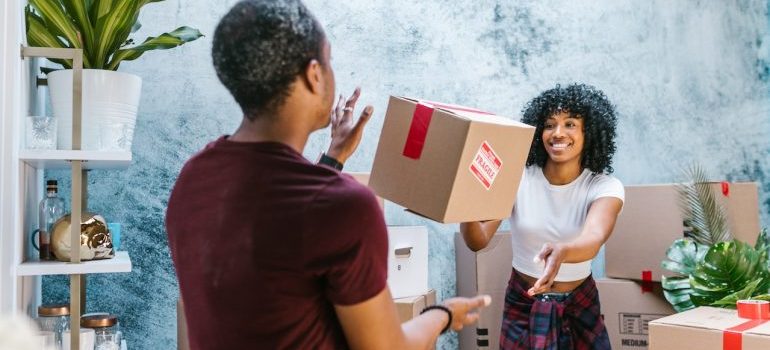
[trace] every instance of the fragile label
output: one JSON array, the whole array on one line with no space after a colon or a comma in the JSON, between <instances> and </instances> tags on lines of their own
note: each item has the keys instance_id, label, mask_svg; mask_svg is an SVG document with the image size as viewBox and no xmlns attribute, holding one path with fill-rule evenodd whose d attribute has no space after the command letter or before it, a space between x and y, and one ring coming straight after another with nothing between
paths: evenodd
<instances>
[{"instance_id":1,"label":"fragile label","mask_svg":"<svg viewBox=\"0 0 770 350\"><path fill-rule=\"evenodd\" d=\"M477 153L474 157L469 169L478 181L488 190L490 189L496 177L499 173L503 162L500 159L488 143L485 140L480 147Z\"/></svg>"}]
</instances>

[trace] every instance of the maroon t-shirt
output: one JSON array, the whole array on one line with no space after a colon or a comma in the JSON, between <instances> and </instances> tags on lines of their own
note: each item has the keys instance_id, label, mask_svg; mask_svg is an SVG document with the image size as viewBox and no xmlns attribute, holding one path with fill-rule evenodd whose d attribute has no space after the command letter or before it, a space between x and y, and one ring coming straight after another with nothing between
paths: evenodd
<instances>
[{"instance_id":1,"label":"maroon t-shirt","mask_svg":"<svg viewBox=\"0 0 770 350\"><path fill-rule=\"evenodd\" d=\"M208 145L185 164L176 182L169 201L166 222L170 248L177 274L187 320L190 344L193 350L218 349L343 349L348 347L333 305L351 305L370 299L386 288L387 268L387 234L381 210L372 192L351 177L324 166L314 165L287 145L271 142L249 143L232 142L223 137Z\"/></svg>"}]
</instances>

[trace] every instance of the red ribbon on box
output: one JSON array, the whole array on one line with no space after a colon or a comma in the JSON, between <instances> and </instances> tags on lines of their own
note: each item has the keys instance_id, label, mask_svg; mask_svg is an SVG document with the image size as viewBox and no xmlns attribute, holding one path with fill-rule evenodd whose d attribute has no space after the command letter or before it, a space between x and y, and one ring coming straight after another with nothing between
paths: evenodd
<instances>
[{"instance_id":1,"label":"red ribbon on box","mask_svg":"<svg viewBox=\"0 0 770 350\"><path fill-rule=\"evenodd\" d=\"M652 271L648 270L643 270L642 273L642 285L641 283L642 295L646 292L653 292L654 283L652 281Z\"/></svg>"},{"instance_id":2,"label":"red ribbon on box","mask_svg":"<svg viewBox=\"0 0 770 350\"><path fill-rule=\"evenodd\" d=\"M432 117L433 112L436 107L454 111L460 111L491 115L491 113L471 108L454 105L445 104L422 100L418 102L413 113L412 119L403 151L403 155L409 158L416 159L420 158L424 146L427 133Z\"/></svg>"},{"instance_id":3,"label":"red ribbon on box","mask_svg":"<svg viewBox=\"0 0 770 350\"><path fill-rule=\"evenodd\" d=\"M725 181L724 180L721 184L722 193L725 197L729 197L729 183Z\"/></svg>"},{"instance_id":4,"label":"red ribbon on box","mask_svg":"<svg viewBox=\"0 0 770 350\"><path fill-rule=\"evenodd\" d=\"M739 300L737 303L738 317L748 319L749 321L727 329L723 331L723 350L742 350L742 333L748 330L770 321L770 302L753 300Z\"/></svg>"}]
</instances>

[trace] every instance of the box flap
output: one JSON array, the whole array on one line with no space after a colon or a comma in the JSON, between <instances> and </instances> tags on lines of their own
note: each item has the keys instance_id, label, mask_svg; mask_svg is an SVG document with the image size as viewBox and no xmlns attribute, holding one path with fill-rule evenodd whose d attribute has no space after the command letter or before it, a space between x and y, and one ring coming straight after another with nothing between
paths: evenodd
<instances>
[{"instance_id":1,"label":"box flap","mask_svg":"<svg viewBox=\"0 0 770 350\"><path fill-rule=\"evenodd\" d=\"M534 129L534 127L524 123L517 121L513 119L492 114L473 113L473 112L468 111L448 110L450 109L438 108L440 109L448 111L448 112L473 122L486 123L519 127L524 128L529 128Z\"/></svg>"},{"instance_id":2,"label":"box flap","mask_svg":"<svg viewBox=\"0 0 770 350\"><path fill-rule=\"evenodd\" d=\"M749 321L749 320L737 317L737 311L729 309L710 307L699 307L694 309L658 319L651 322L651 324L660 325L666 325L695 328L718 330L722 331Z\"/></svg>"},{"instance_id":3,"label":"box flap","mask_svg":"<svg viewBox=\"0 0 770 350\"><path fill-rule=\"evenodd\" d=\"M435 109L439 109L448 113L455 115L473 122L489 123L493 124L506 125L529 128L535 128L527 124L522 123L511 118L497 115L493 113L480 110L475 108L459 105L419 99L415 99L402 96L398 96L397 98L410 101L415 103L419 103L431 106Z\"/></svg>"}]
</instances>

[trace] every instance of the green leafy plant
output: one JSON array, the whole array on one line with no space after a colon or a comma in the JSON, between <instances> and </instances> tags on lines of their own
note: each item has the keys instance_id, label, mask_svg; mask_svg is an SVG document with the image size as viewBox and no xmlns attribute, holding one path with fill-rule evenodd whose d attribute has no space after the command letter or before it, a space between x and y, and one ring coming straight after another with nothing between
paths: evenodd
<instances>
[{"instance_id":1,"label":"green leafy plant","mask_svg":"<svg viewBox=\"0 0 770 350\"><path fill-rule=\"evenodd\" d=\"M693 165L684 171L690 181L677 186L679 194L679 204L686 222L691 229L685 235L700 244L711 245L732 239L732 235L727 224L727 216L723 207L717 202L707 178L705 171L699 165Z\"/></svg>"},{"instance_id":2,"label":"green leafy plant","mask_svg":"<svg viewBox=\"0 0 770 350\"><path fill-rule=\"evenodd\" d=\"M770 299L770 268L768 258L768 246L766 229L761 232L754 247L732 238L727 222L726 212L714 195L704 170L697 165L693 165L684 172L690 180L678 186L679 202L685 222L689 229L685 234L685 238L674 241L666 253L667 259L661 263L662 268L674 272L677 276L661 278L665 297L678 313L699 306L713 306L734 308L739 299Z\"/></svg>"},{"instance_id":3,"label":"green leafy plant","mask_svg":"<svg viewBox=\"0 0 770 350\"><path fill-rule=\"evenodd\" d=\"M25 10L25 16L27 27L27 39L30 46L61 48L79 48L83 50L83 68L117 70L121 62L138 58L146 51L172 48L200 38L202 34L196 29L184 26L155 37L148 37L140 45L133 45L134 41L128 37L141 27L138 18L143 6L151 2L158 2L163 0L30 0ZM71 60L52 60L66 68L71 68Z\"/></svg>"},{"instance_id":4,"label":"green leafy plant","mask_svg":"<svg viewBox=\"0 0 770 350\"><path fill-rule=\"evenodd\" d=\"M753 299L770 300L770 270L768 266L767 233L764 229L754 247L737 240L726 242L720 242L710 247L698 243L688 238L676 240L667 252L667 260L662 263L662 267L680 275L672 277L663 277L662 282L665 297L677 312L681 312L699 306L713 306L733 308L738 299Z\"/></svg>"}]
</instances>

